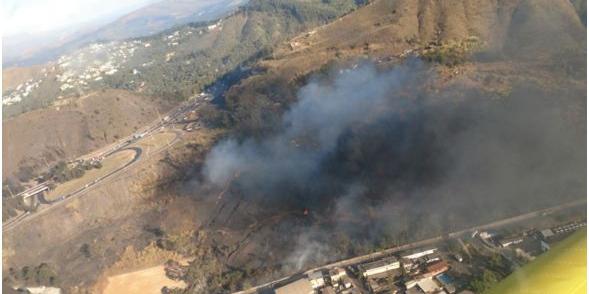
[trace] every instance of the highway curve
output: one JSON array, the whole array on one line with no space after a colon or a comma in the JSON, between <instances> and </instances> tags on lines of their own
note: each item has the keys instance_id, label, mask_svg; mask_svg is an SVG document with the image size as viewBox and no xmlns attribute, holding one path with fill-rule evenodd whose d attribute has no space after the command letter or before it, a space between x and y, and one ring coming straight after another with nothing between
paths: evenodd
<instances>
[{"instance_id":1,"label":"highway curve","mask_svg":"<svg viewBox=\"0 0 589 294\"><path fill-rule=\"evenodd\" d=\"M140 146L126 147L130 144L127 144L118 149L108 153L108 156L126 150L132 150L136 152L135 156L130 162L108 174L101 177L95 180L86 186L84 186L75 191L60 197L56 200L50 201L43 195L37 199L39 199L40 203L48 205L48 206L39 210L40 211L26 213L16 218L3 223L2 228L3 232L7 232L13 228L46 212L58 205L64 203L65 200L85 194L83 193L117 173L121 172L130 167L140 160L142 158L143 150ZM182 131L171 128L165 131L173 133L177 135L167 144L147 154L147 157L157 154L176 144L181 138ZM148 128L147 133L158 132L158 128L163 128L163 125L158 124ZM182 111L174 114L179 116L185 114ZM131 144L138 145L136 143L142 139L131 143ZM172 115L173 111L169 113Z\"/></svg>"},{"instance_id":2,"label":"highway curve","mask_svg":"<svg viewBox=\"0 0 589 294\"><path fill-rule=\"evenodd\" d=\"M52 204L66 199L91 187L99 183L103 180L116 173L124 169L140 159L143 152L141 148L137 147L129 147L117 150L109 155L110 156L123 151L130 150L135 151L135 155L132 160L115 170L95 180L91 183L76 190L75 191L59 197L55 200L49 200L44 197L46 196L42 194L39 198L39 201L44 204Z\"/></svg>"}]
</instances>

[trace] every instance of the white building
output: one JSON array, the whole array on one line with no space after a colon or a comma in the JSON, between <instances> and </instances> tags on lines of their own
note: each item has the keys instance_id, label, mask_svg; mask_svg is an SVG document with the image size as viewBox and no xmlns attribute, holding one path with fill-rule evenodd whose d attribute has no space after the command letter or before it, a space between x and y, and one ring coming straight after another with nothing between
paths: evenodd
<instances>
[{"instance_id":1,"label":"white building","mask_svg":"<svg viewBox=\"0 0 589 294\"><path fill-rule=\"evenodd\" d=\"M488 239L493 238L497 235L496 234L492 232L488 232L484 231L479 233L480 238L484 239Z\"/></svg>"},{"instance_id":2,"label":"white building","mask_svg":"<svg viewBox=\"0 0 589 294\"><path fill-rule=\"evenodd\" d=\"M419 251L416 251L401 257L408 259L415 259L428 255L435 253L437 250L437 248L432 248L428 249Z\"/></svg>"},{"instance_id":3,"label":"white building","mask_svg":"<svg viewBox=\"0 0 589 294\"><path fill-rule=\"evenodd\" d=\"M321 271L317 271L308 275L308 279L313 289L317 289L321 288L325 286L325 282L323 274Z\"/></svg>"},{"instance_id":4,"label":"white building","mask_svg":"<svg viewBox=\"0 0 589 294\"><path fill-rule=\"evenodd\" d=\"M503 239L499 242L503 248L507 247L511 245L518 244L524 241L524 240L523 236L514 236L516 237L506 238Z\"/></svg>"},{"instance_id":5,"label":"white building","mask_svg":"<svg viewBox=\"0 0 589 294\"><path fill-rule=\"evenodd\" d=\"M360 265L359 268L362 272L363 276L366 277L383 273L400 268L400 262L396 258L392 257L387 257L387 258L368 263Z\"/></svg>"},{"instance_id":6,"label":"white building","mask_svg":"<svg viewBox=\"0 0 589 294\"><path fill-rule=\"evenodd\" d=\"M67 83L65 83L61 85L60 88L61 91L64 91L70 88L73 88L73 86Z\"/></svg>"},{"instance_id":7,"label":"white building","mask_svg":"<svg viewBox=\"0 0 589 294\"><path fill-rule=\"evenodd\" d=\"M42 286L38 287L30 287L26 288L27 291L32 294L60 294L62 293L60 288Z\"/></svg>"}]
</instances>

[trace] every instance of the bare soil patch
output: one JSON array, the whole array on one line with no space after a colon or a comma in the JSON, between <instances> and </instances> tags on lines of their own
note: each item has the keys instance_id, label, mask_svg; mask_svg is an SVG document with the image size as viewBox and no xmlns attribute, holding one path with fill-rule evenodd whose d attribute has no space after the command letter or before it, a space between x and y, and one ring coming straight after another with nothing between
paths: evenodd
<instances>
[{"instance_id":1,"label":"bare soil patch","mask_svg":"<svg viewBox=\"0 0 589 294\"><path fill-rule=\"evenodd\" d=\"M155 294L159 294L162 287L166 286L169 287L186 287L185 283L181 281L175 281L166 277L163 264L154 267L110 277L108 278L106 287L102 294L135 293L143 293L147 294L151 293Z\"/></svg>"}]
</instances>

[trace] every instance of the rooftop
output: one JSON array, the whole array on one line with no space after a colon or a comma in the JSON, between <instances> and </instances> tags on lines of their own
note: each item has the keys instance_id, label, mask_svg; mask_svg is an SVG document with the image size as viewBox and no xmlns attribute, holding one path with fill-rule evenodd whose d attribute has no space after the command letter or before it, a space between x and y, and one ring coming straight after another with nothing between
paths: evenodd
<instances>
[{"instance_id":1,"label":"rooftop","mask_svg":"<svg viewBox=\"0 0 589 294\"><path fill-rule=\"evenodd\" d=\"M417 281L417 286L422 289L425 293L433 293L437 291L440 287L433 279L429 278L425 279L423 279L418 282Z\"/></svg>"},{"instance_id":2,"label":"rooftop","mask_svg":"<svg viewBox=\"0 0 589 294\"><path fill-rule=\"evenodd\" d=\"M362 264L358 266L360 270L364 271L372 269L381 267L392 264L396 262L398 262L397 258L396 258L392 256L386 258L371 262Z\"/></svg>"},{"instance_id":3,"label":"rooftop","mask_svg":"<svg viewBox=\"0 0 589 294\"><path fill-rule=\"evenodd\" d=\"M278 288L274 290L276 294L310 294L314 293L314 291L309 280L305 279L299 279L299 280Z\"/></svg>"}]
</instances>

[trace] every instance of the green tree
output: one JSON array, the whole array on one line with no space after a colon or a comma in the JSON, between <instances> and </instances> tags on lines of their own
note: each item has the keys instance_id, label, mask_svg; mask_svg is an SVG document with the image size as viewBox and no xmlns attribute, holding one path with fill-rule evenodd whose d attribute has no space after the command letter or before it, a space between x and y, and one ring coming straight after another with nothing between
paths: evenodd
<instances>
[{"instance_id":1,"label":"green tree","mask_svg":"<svg viewBox=\"0 0 589 294\"><path fill-rule=\"evenodd\" d=\"M496 273L490 270L486 269L485 269L482 274L478 277L470 281L469 286L469 288L477 293L482 293L487 290L491 288L494 285L500 280L500 276Z\"/></svg>"}]
</instances>

